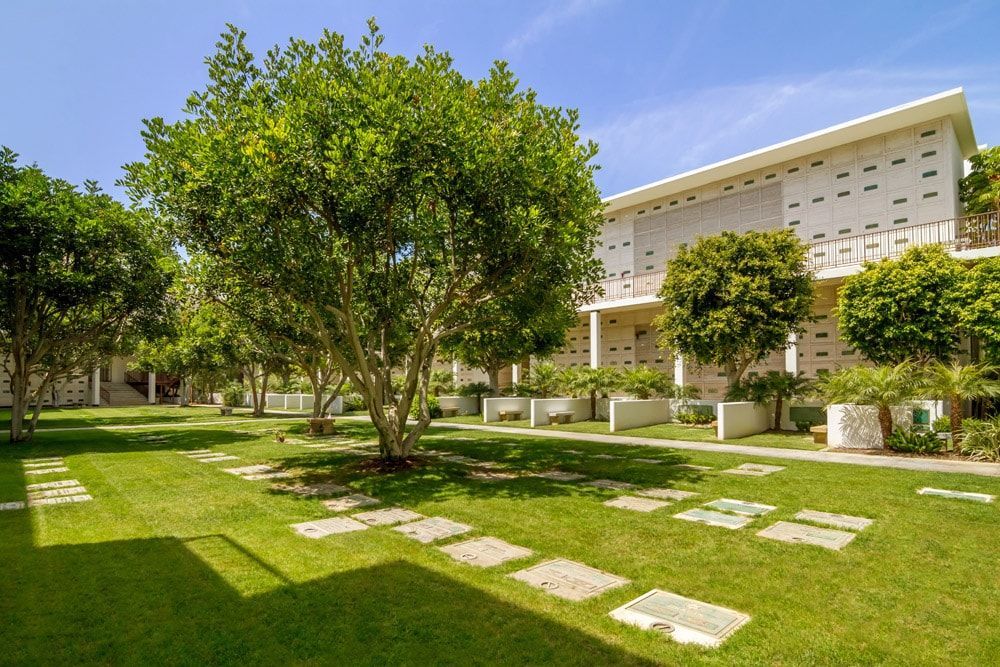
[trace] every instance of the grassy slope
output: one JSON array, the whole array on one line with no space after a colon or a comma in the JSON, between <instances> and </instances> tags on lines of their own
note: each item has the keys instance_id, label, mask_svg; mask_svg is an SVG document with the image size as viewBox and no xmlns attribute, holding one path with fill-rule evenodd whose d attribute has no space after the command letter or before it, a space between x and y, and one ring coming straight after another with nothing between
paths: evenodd
<instances>
[{"instance_id":1,"label":"grassy slope","mask_svg":"<svg viewBox=\"0 0 1000 667\"><path fill-rule=\"evenodd\" d=\"M630 436L702 442L739 444L743 445L813 450L823 449L823 445L818 445L814 443L811 435L794 432L769 432L737 439L719 440L715 435L715 430L711 428L687 426L678 424L662 424L615 432L614 435ZM538 428L574 432L610 434L610 426L608 422L596 422L587 421L553 426L543 426ZM483 424L480 416L471 415L442 419L437 421L476 424ZM499 426L529 428L531 423L528 419L512 422L492 422L490 426Z\"/></svg>"},{"instance_id":2,"label":"grassy slope","mask_svg":"<svg viewBox=\"0 0 1000 667\"><path fill-rule=\"evenodd\" d=\"M601 506L614 492L532 478L489 484L467 480L462 466L443 463L382 477L358 473L351 457L277 443L244 424L167 431L161 444L142 439L155 431L42 433L32 447L0 449L0 501L23 497L24 478L14 457L64 455L74 477L96 497L91 503L0 513L0 604L6 660L15 663L255 663L424 664L435 663L678 664L995 664L1000 658L1000 630L990 619L1000 592L994 558L1000 550L999 507L915 495L915 489L926 485L1000 494L1000 479L778 461L788 469L763 479L675 469L667 463L687 462L722 467L747 461L747 457L604 446L439 429L430 431L424 444L535 471L555 466L602 477L695 490L702 496L646 515ZM247 482L220 471L230 463L202 464L174 453L176 449L205 447L239 455L238 465L278 461L306 478L333 477L385 501L471 524L475 535L491 535L535 549L537 558L480 571L384 528L315 540L298 537L286 525L329 515L319 501L273 494L265 482ZM661 637L620 625L606 612L655 586L752 614L753 620L717 651L677 645ZM504 576L528 563L552 557L569 557L629 578L633 584L581 603L564 602ZM803 507L868 516L877 522L841 553L765 540L754 533L775 520L788 520ZM673 520L670 513L722 496L774 504L780 509L739 532ZM663 466L562 454L571 447L590 453L608 452L664 459ZM373 432L364 424L341 424L341 431L366 440Z\"/></svg>"}]
</instances>

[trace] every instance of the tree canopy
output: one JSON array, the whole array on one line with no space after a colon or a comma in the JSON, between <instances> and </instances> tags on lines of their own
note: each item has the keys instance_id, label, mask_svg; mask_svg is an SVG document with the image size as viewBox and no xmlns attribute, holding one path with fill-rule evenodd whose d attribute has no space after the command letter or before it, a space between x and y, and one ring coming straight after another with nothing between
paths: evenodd
<instances>
[{"instance_id":1,"label":"tree canopy","mask_svg":"<svg viewBox=\"0 0 1000 667\"><path fill-rule=\"evenodd\" d=\"M962 288L967 270L941 246L927 245L910 248L899 259L886 259L866 265L860 273L847 277L839 292L837 312L840 337L866 358L876 363L897 364L908 359L923 362L933 359L948 360L955 353L959 340L959 327L963 304Z\"/></svg>"},{"instance_id":2,"label":"tree canopy","mask_svg":"<svg viewBox=\"0 0 1000 667\"><path fill-rule=\"evenodd\" d=\"M814 295L811 275L806 267L806 247L790 230L739 233L727 231L715 236L702 237L691 247L681 246L676 257L668 261L666 276L659 294L665 309L653 322L660 332L659 345L702 364L712 364L724 368L730 386L737 384L748 367L767 358L772 352L786 348L791 334L802 333L802 323L810 320Z\"/></svg>"},{"instance_id":3,"label":"tree canopy","mask_svg":"<svg viewBox=\"0 0 1000 667\"><path fill-rule=\"evenodd\" d=\"M541 282L556 290L571 286L585 294L600 276L593 252L601 221L601 201L593 180L595 145L579 141L577 112L540 105L533 91L521 89L505 63L497 63L481 81L468 80L454 69L451 58L428 47L413 60L383 52L381 35L374 23L357 48L346 47L342 36L327 30L316 44L295 38L260 61L246 48L243 32L231 27L208 60L209 84L189 97L183 120L168 124L159 117L145 122L146 161L129 165L127 182L133 195L171 218L178 240L276 301L296 303L308 316L319 340L364 398L386 457L405 457L428 425L427 394L432 361L442 340L472 326L488 314L487 304ZM405 424L414 399L421 405L417 424ZM402 381L394 394L393 374Z\"/></svg>"},{"instance_id":4,"label":"tree canopy","mask_svg":"<svg viewBox=\"0 0 1000 667\"><path fill-rule=\"evenodd\" d=\"M959 181L959 194L967 214L977 214L1000 210L1000 146L995 146L984 150L968 159L971 167L969 174Z\"/></svg>"}]
</instances>

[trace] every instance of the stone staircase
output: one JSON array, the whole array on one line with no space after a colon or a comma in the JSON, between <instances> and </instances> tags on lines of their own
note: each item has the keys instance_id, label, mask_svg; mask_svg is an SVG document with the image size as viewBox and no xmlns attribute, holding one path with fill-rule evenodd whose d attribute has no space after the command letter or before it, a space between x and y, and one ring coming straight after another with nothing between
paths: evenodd
<instances>
[{"instance_id":1,"label":"stone staircase","mask_svg":"<svg viewBox=\"0 0 1000 667\"><path fill-rule=\"evenodd\" d=\"M141 393L129 385L124 383L101 383L101 406L135 406L148 404L148 400L147 396Z\"/></svg>"}]
</instances>

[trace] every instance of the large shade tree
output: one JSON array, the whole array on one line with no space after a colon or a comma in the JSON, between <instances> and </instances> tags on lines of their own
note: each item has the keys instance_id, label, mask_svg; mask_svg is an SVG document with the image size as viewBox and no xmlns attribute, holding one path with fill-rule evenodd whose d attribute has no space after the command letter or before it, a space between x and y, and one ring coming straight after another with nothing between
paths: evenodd
<instances>
[{"instance_id":1,"label":"large shade tree","mask_svg":"<svg viewBox=\"0 0 1000 667\"><path fill-rule=\"evenodd\" d=\"M729 386L735 386L751 365L763 361L773 352L787 348L790 335L802 333L803 323L810 320L814 295L811 275L806 266L806 247L790 230L739 233L732 232L699 238L693 246L681 246L676 257L667 262L666 277L659 293L665 311L653 321L660 332L659 345L703 364L717 365L725 371Z\"/></svg>"},{"instance_id":2,"label":"large shade tree","mask_svg":"<svg viewBox=\"0 0 1000 667\"><path fill-rule=\"evenodd\" d=\"M131 193L173 219L179 241L194 252L204 253L263 293L296 303L310 316L317 337L365 400L386 458L406 457L431 420L426 400L432 362L442 340L474 325L484 303L509 296L539 281L553 288L593 286L600 272L592 257L601 219L601 200L592 179L595 145L579 141L577 112L542 106L532 91L522 89L504 63L497 63L481 81L470 81L454 69L451 58L428 47L414 60L382 51L382 36L373 24L357 49L346 47L341 35L326 31L316 44L294 39L259 62L247 48L241 31L229 29L208 61L210 81L204 90L190 95L183 120L169 124L158 118L145 122L146 161L128 166ZM405 423L415 400L419 406L417 422ZM393 375L399 378L398 394L393 391Z\"/></svg>"},{"instance_id":3,"label":"large shade tree","mask_svg":"<svg viewBox=\"0 0 1000 667\"><path fill-rule=\"evenodd\" d=\"M11 442L31 440L43 402L50 388L62 379L89 372L110 355L127 352L138 336L161 325L163 302L170 279L172 260L168 243L155 232L155 226L145 213L128 210L88 182L83 192L65 181L51 178L35 166L18 166L16 153L7 148L0 148L0 355L12 386ZM25 423L30 404L35 406L30 420Z\"/></svg>"}]
</instances>

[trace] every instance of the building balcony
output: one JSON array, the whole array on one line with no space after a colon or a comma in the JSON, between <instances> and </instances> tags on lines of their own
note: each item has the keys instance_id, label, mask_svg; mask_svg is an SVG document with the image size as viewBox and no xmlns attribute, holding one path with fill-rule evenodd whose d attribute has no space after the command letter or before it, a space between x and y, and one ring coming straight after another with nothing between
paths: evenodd
<instances>
[{"instance_id":1,"label":"building balcony","mask_svg":"<svg viewBox=\"0 0 1000 667\"><path fill-rule=\"evenodd\" d=\"M973 258L979 255L998 254L989 250L1000 251L1000 210L988 213L944 220L818 242L809 244L807 256L807 267L819 278L845 275L859 269L863 263L901 256L908 248L925 245L938 245L961 257ZM660 289L666 272L662 270L600 281L603 295L593 299L589 305L635 300L652 299Z\"/></svg>"}]
</instances>

